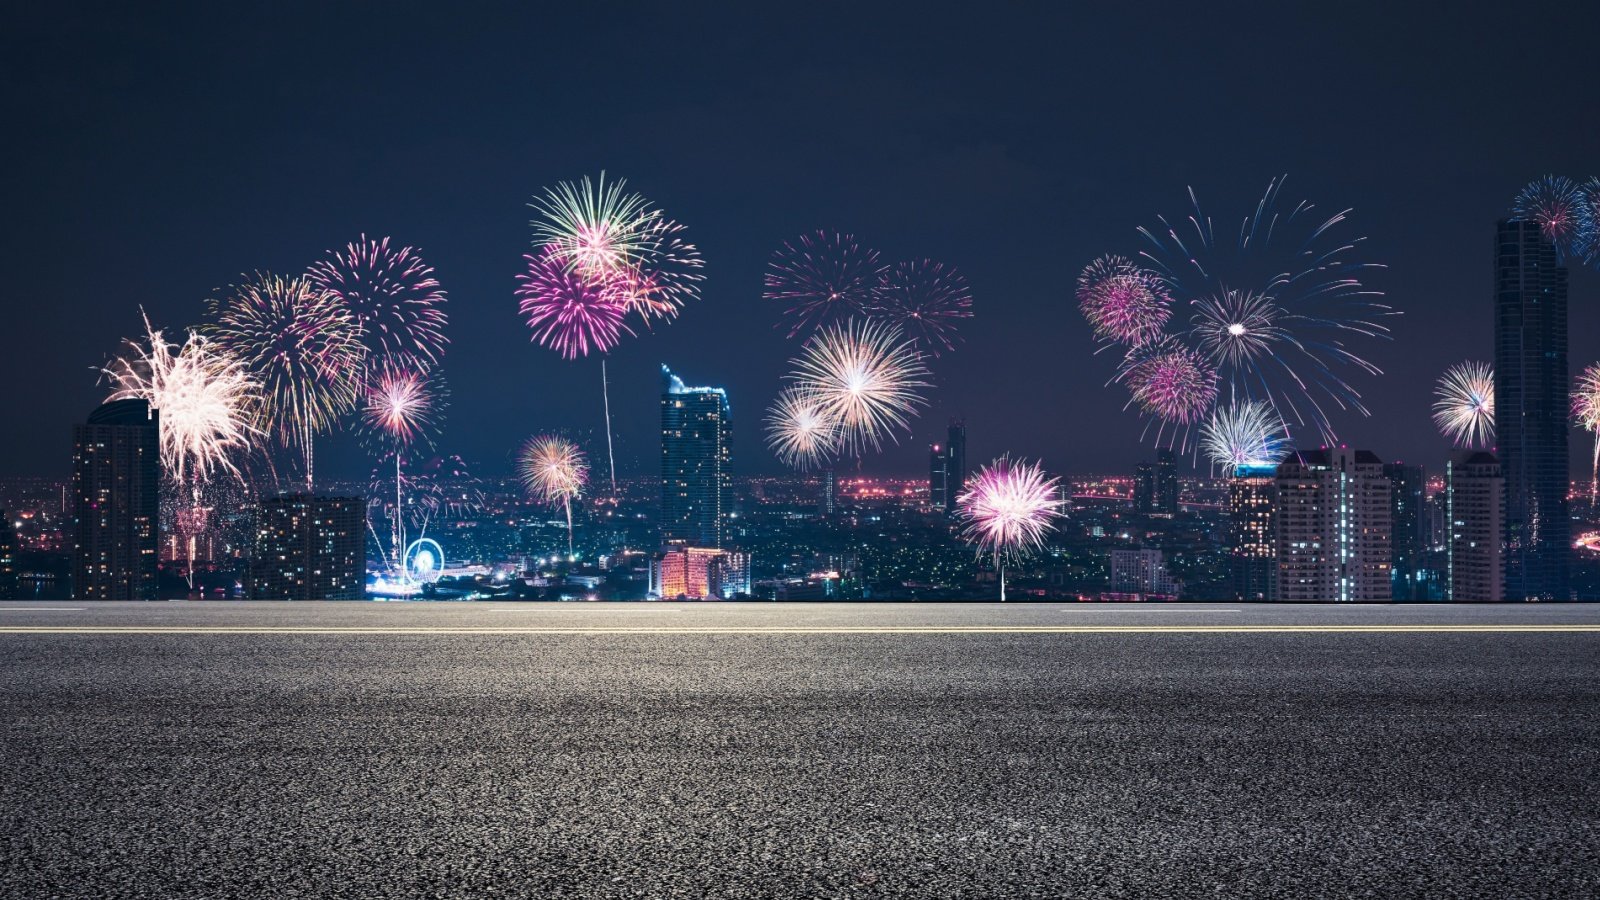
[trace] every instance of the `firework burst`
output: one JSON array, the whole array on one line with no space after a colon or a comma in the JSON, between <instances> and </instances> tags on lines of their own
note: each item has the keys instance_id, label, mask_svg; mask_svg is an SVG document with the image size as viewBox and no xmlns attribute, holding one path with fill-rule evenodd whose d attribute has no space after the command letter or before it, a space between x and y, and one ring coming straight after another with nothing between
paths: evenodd
<instances>
[{"instance_id":1,"label":"firework burst","mask_svg":"<svg viewBox=\"0 0 1600 900\"><path fill-rule=\"evenodd\" d=\"M1571 179L1563 176L1549 175L1533 181L1520 192L1513 203L1512 214L1516 218L1537 223L1543 235L1564 254L1572 250L1574 241L1579 235L1583 220L1583 194Z\"/></svg>"},{"instance_id":2,"label":"firework burst","mask_svg":"<svg viewBox=\"0 0 1600 900\"><path fill-rule=\"evenodd\" d=\"M442 387L436 374L431 375L399 364L392 360L384 360L369 374L364 395L362 422L371 432L399 449L409 448L420 440L426 440L429 431L438 425L444 402Z\"/></svg>"},{"instance_id":3,"label":"firework burst","mask_svg":"<svg viewBox=\"0 0 1600 900\"><path fill-rule=\"evenodd\" d=\"M924 379L929 373L920 356L897 328L868 320L850 321L821 330L806 341L800 357L792 361L797 370L790 377L798 391L816 403L821 415L838 425L840 446L858 454L868 447L879 449L885 435L897 440L894 432L908 427L908 421L926 401L919 390L929 386Z\"/></svg>"},{"instance_id":4,"label":"firework burst","mask_svg":"<svg viewBox=\"0 0 1600 900\"><path fill-rule=\"evenodd\" d=\"M924 260L899 264L885 273L874 294L867 314L901 328L917 349L937 355L942 351L953 351L958 336L957 327L962 320L972 317L972 297L966 279L953 268L937 262Z\"/></svg>"},{"instance_id":5,"label":"firework burst","mask_svg":"<svg viewBox=\"0 0 1600 900\"><path fill-rule=\"evenodd\" d=\"M210 302L211 333L225 354L242 365L260 386L264 420L271 421L282 444L302 450L308 487L312 481L312 443L314 435L329 428L358 402L364 353L359 325L338 296L314 286L308 278L258 274Z\"/></svg>"},{"instance_id":6,"label":"firework burst","mask_svg":"<svg viewBox=\"0 0 1600 900\"><path fill-rule=\"evenodd\" d=\"M634 334L625 322L629 307L628 301L606 280L592 280L581 271L567 266L556 252L549 251L536 255L524 255L528 269L518 276L517 298L535 342L555 350L568 360L587 355L591 350L603 354L616 344L624 334Z\"/></svg>"},{"instance_id":7,"label":"firework burst","mask_svg":"<svg viewBox=\"0 0 1600 900\"><path fill-rule=\"evenodd\" d=\"M1588 263L1600 262L1600 176L1590 178L1580 186L1579 225L1574 243L1576 251Z\"/></svg>"},{"instance_id":8,"label":"firework burst","mask_svg":"<svg viewBox=\"0 0 1600 900\"><path fill-rule=\"evenodd\" d=\"M526 489L536 501L564 507L569 531L569 554L573 543L572 502L580 496L587 482L589 469L586 458L576 444L559 436L546 435L530 439L524 446L519 457L519 475Z\"/></svg>"},{"instance_id":9,"label":"firework burst","mask_svg":"<svg viewBox=\"0 0 1600 900\"><path fill-rule=\"evenodd\" d=\"M1137 347L1159 337L1170 316L1171 299L1165 286L1157 276L1122 257L1111 255L1095 260L1078 276L1077 295L1080 310L1093 328L1097 339Z\"/></svg>"},{"instance_id":10,"label":"firework burst","mask_svg":"<svg viewBox=\"0 0 1600 900\"><path fill-rule=\"evenodd\" d=\"M1144 412L1172 425L1191 425L1199 421L1215 402L1218 392L1217 372L1203 354L1168 338L1128 351L1119 377L1129 388L1133 400Z\"/></svg>"},{"instance_id":11,"label":"firework burst","mask_svg":"<svg viewBox=\"0 0 1600 900\"><path fill-rule=\"evenodd\" d=\"M649 250L641 256L645 261L617 268L606 274L590 277L604 286L627 311L637 313L647 326L656 320L670 321L675 318L683 306L699 297L702 283L704 262L696 247L683 239L684 226L669 220L657 219L647 228Z\"/></svg>"},{"instance_id":12,"label":"firework burst","mask_svg":"<svg viewBox=\"0 0 1600 900\"><path fill-rule=\"evenodd\" d=\"M1600 362L1589 366L1578 377L1571 398L1572 413L1582 427L1595 435L1592 463L1591 488L1591 505L1600 497Z\"/></svg>"},{"instance_id":13,"label":"firework burst","mask_svg":"<svg viewBox=\"0 0 1600 900\"><path fill-rule=\"evenodd\" d=\"M647 266L661 245L660 214L643 196L626 190L626 179L617 179L607 184L604 171L594 183L586 176L579 182L561 182L528 204L537 214L531 222L535 248L554 257L561 265L603 282L620 273Z\"/></svg>"},{"instance_id":14,"label":"firework burst","mask_svg":"<svg viewBox=\"0 0 1600 900\"><path fill-rule=\"evenodd\" d=\"M808 331L839 323L866 312L886 274L877 251L862 247L852 235L820 231L802 235L773 254L764 279L764 298L785 307L783 315L789 324L788 336L792 338Z\"/></svg>"},{"instance_id":15,"label":"firework burst","mask_svg":"<svg viewBox=\"0 0 1600 900\"><path fill-rule=\"evenodd\" d=\"M1239 468L1276 465L1288 454L1284 423L1272 407L1263 401L1235 401L1224 407L1217 407L1201 427L1200 447L1215 466L1230 472Z\"/></svg>"},{"instance_id":16,"label":"firework burst","mask_svg":"<svg viewBox=\"0 0 1600 900\"><path fill-rule=\"evenodd\" d=\"M312 286L338 298L358 328L370 362L391 358L401 364L424 369L438 364L445 351L446 295L433 273L413 247L391 247L390 237L370 241L364 234L341 251L329 251L325 258L312 265L307 276Z\"/></svg>"},{"instance_id":17,"label":"firework burst","mask_svg":"<svg viewBox=\"0 0 1600 900\"><path fill-rule=\"evenodd\" d=\"M1038 465L1003 456L977 472L957 500L957 515L962 524L962 538L976 547L979 555L992 554L1000 574L1001 601L1005 599L1004 565L1007 557L1023 557L1042 546L1046 535L1054 528L1054 520L1061 515L1064 502L1060 494L1058 479L1046 477Z\"/></svg>"},{"instance_id":18,"label":"firework burst","mask_svg":"<svg viewBox=\"0 0 1600 900\"><path fill-rule=\"evenodd\" d=\"M789 387L781 392L767 417L767 443L781 463L803 471L826 461L837 449L839 442L839 424L828 415L820 401L803 390Z\"/></svg>"},{"instance_id":19,"label":"firework burst","mask_svg":"<svg viewBox=\"0 0 1600 900\"><path fill-rule=\"evenodd\" d=\"M1488 447L1493 442L1495 431L1495 390L1493 369L1487 364L1478 362L1464 362L1448 368L1436 386L1433 419L1443 434L1462 447Z\"/></svg>"},{"instance_id":20,"label":"firework burst","mask_svg":"<svg viewBox=\"0 0 1600 900\"><path fill-rule=\"evenodd\" d=\"M1244 369L1255 360L1271 356L1275 351L1275 345L1289 337L1287 331L1278 325L1280 311L1269 297L1248 292L1225 291L1218 295L1195 300L1190 329L1198 345L1216 365Z\"/></svg>"}]
</instances>

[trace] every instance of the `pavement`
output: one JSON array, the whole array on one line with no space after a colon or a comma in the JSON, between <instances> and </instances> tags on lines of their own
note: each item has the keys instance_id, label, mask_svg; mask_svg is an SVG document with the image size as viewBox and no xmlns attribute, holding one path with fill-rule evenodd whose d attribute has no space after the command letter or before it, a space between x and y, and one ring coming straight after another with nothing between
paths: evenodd
<instances>
[{"instance_id":1,"label":"pavement","mask_svg":"<svg viewBox=\"0 0 1600 900\"><path fill-rule=\"evenodd\" d=\"M0 894L9 897L1159 897L1600 897L1600 605L1399 606L967 604L540 604L221 603L101 604L0 602Z\"/></svg>"}]
</instances>

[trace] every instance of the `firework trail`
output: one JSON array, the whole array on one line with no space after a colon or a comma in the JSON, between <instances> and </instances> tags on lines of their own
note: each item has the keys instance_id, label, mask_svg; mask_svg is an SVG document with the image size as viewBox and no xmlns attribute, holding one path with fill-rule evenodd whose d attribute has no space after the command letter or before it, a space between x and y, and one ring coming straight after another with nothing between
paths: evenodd
<instances>
[{"instance_id":1,"label":"firework trail","mask_svg":"<svg viewBox=\"0 0 1600 900\"><path fill-rule=\"evenodd\" d=\"M1080 310L1093 328L1096 337L1103 341L1136 347L1159 338L1170 317L1171 298L1164 283L1153 273L1119 256L1108 255L1094 261L1078 276L1077 295Z\"/></svg>"},{"instance_id":2,"label":"firework trail","mask_svg":"<svg viewBox=\"0 0 1600 900\"><path fill-rule=\"evenodd\" d=\"M1585 429L1595 435L1592 465L1591 488L1591 506L1595 505L1600 494L1600 462L1600 364L1592 364L1579 375L1571 398L1572 414Z\"/></svg>"},{"instance_id":3,"label":"firework trail","mask_svg":"<svg viewBox=\"0 0 1600 900\"><path fill-rule=\"evenodd\" d=\"M829 416L818 399L803 390L791 387L782 391L767 416L767 442L779 461L803 472L828 460L838 448L840 433L838 423Z\"/></svg>"},{"instance_id":4,"label":"firework trail","mask_svg":"<svg viewBox=\"0 0 1600 900\"><path fill-rule=\"evenodd\" d=\"M803 235L774 253L764 278L764 299L785 305L783 316L789 323L788 337L793 338L809 331L836 324L862 314L870 307L888 269L880 263L877 251L859 245L853 235L820 231Z\"/></svg>"},{"instance_id":5,"label":"firework trail","mask_svg":"<svg viewBox=\"0 0 1600 900\"><path fill-rule=\"evenodd\" d=\"M569 556L573 548L572 501L579 497L588 479L588 464L582 452L574 443L558 436L545 435L531 439L524 445L519 458L519 474L526 489L533 498L540 502L564 507L569 531Z\"/></svg>"},{"instance_id":6,"label":"firework trail","mask_svg":"<svg viewBox=\"0 0 1600 900\"><path fill-rule=\"evenodd\" d=\"M797 370L790 377L796 390L816 403L820 414L838 425L840 447L859 455L865 448L880 449L884 435L897 440L894 432L908 427L908 419L927 403L919 389L930 386L923 380L929 373L920 355L903 339L899 329L869 320L848 322L828 327L811 336L802 347L802 356L791 361Z\"/></svg>"},{"instance_id":7,"label":"firework trail","mask_svg":"<svg viewBox=\"0 0 1600 900\"><path fill-rule=\"evenodd\" d=\"M1228 472L1233 472L1240 468L1276 465L1286 457L1289 449L1285 437L1285 426L1275 410L1267 403L1260 401L1234 401L1223 407L1216 408L1201 427L1199 447L1214 465Z\"/></svg>"},{"instance_id":8,"label":"firework trail","mask_svg":"<svg viewBox=\"0 0 1600 900\"><path fill-rule=\"evenodd\" d=\"M1329 408L1351 409L1368 416L1359 394L1344 375L1357 370L1377 376L1381 370L1356 353L1355 343L1364 338L1387 339L1389 329L1379 320L1398 313L1362 280L1383 266L1356 258L1365 238L1342 238L1350 210L1325 216L1304 200L1290 207L1280 201L1283 178L1274 179L1250 216L1243 217L1236 236L1219 239L1216 227L1190 189L1191 214L1181 221L1158 217L1159 226L1138 228L1149 246L1140 255L1144 265L1158 277L1175 303L1188 303L1194 311L1187 330L1179 336L1201 347L1235 396L1269 402L1285 421L1315 428L1330 443L1336 440Z\"/></svg>"},{"instance_id":9,"label":"firework trail","mask_svg":"<svg viewBox=\"0 0 1600 900\"><path fill-rule=\"evenodd\" d=\"M1583 223L1584 196L1575 183L1565 176L1549 175L1530 182L1513 201L1512 214L1517 219L1537 223L1545 239L1551 242L1563 256L1571 254Z\"/></svg>"},{"instance_id":10,"label":"firework trail","mask_svg":"<svg viewBox=\"0 0 1600 900\"><path fill-rule=\"evenodd\" d=\"M365 361L359 325L338 296L315 287L308 279L259 274L209 302L212 323L207 327L224 353L244 367L260 385L264 420L272 422L282 445L302 450L308 491L313 485L313 435L334 425L340 416L356 407L360 393L360 377Z\"/></svg>"},{"instance_id":11,"label":"firework trail","mask_svg":"<svg viewBox=\"0 0 1600 900\"><path fill-rule=\"evenodd\" d=\"M901 328L916 349L938 356L940 352L953 350L958 337L957 328L961 321L972 317L972 298L966 278L953 268L937 262L924 260L899 264L886 272L877 286L867 312L872 318L879 319Z\"/></svg>"},{"instance_id":12,"label":"firework trail","mask_svg":"<svg viewBox=\"0 0 1600 900\"><path fill-rule=\"evenodd\" d=\"M626 179L617 179L607 184L604 171L594 183L586 176L579 182L560 182L529 203L537 215L530 223L534 233L533 245L540 254L548 253L563 266L602 282L621 272L646 266L661 246L660 215L644 197L626 190Z\"/></svg>"},{"instance_id":13,"label":"firework trail","mask_svg":"<svg viewBox=\"0 0 1600 900\"><path fill-rule=\"evenodd\" d=\"M1574 242L1576 254L1582 257L1586 263L1592 264L1600 261L1600 175L1589 179L1580 186L1579 222Z\"/></svg>"},{"instance_id":14,"label":"firework trail","mask_svg":"<svg viewBox=\"0 0 1600 900\"><path fill-rule=\"evenodd\" d=\"M420 441L428 442L430 430L437 427L444 403L442 384L437 374L429 375L418 369L387 358L370 370L365 388L361 420L369 434L378 442L387 444L394 461L394 486L395 502L391 526L394 571L404 574L403 555L406 544L403 512L406 507L403 491L402 462L407 450Z\"/></svg>"},{"instance_id":15,"label":"firework trail","mask_svg":"<svg viewBox=\"0 0 1600 900\"><path fill-rule=\"evenodd\" d=\"M364 234L340 251L329 251L324 259L310 266L307 277L312 287L337 297L358 328L370 364L386 358L414 368L431 368L440 362L448 342L444 334L446 295L433 273L413 247L392 247L388 237L370 241Z\"/></svg>"},{"instance_id":16,"label":"firework trail","mask_svg":"<svg viewBox=\"0 0 1600 900\"><path fill-rule=\"evenodd\" d=\"M567 360L586 355L592 350L603 354L616 344L624 334L634 334L625 321L629 308L622 296L605 281L593 281L577 270L568 267L554 251L547 251L538 255L524 255L529 267L518 278L516 293L534 341L558 352Z\"/></svg>"},{"instance_id":17,"label":"firework trail","mask_svg":"<svg viewBox=\"0 0 1600 900\"><path fill-rule=\"evenodd\" d=\"M1487 363L1468 361L1449 367L1440 379L1435 390L1433 418L1443 434L1459 446L1467 448L1488 447L1492 444L1495 432L1495 390L1493 370Z\"/></svg>"},{"instance_id":18,"label":"firework trail","mask_svg":"<svg viewBox=\"0 0 1600 900\"><path fill-rule=\"evenodd\" d=\"M1046 478L1038 465L1003 456L977 472L957 500L957 515L963 526L961 534L964 540L976 546L979 555L992 553L1000 578L1000 600L1005 601L1005 564L1007 557L1021 558L1042 546L1046 534L1054 528L1054 520L1062 514L1063 503L1057 478Z\"/></svg>"}]
</instances>

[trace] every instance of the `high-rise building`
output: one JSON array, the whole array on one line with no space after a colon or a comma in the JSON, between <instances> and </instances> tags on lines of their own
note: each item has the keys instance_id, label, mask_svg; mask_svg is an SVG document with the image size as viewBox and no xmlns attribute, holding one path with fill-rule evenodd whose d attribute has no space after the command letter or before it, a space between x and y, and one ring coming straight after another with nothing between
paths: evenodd
<instances>
[{"instance_id":1,"label":"high-rise building","mask_svg":"<svg viewBox=\"0 0 1600 900\"><path fill-rule=\"evenodd\" d=\"M1164 449L1158 452L1155 476L1155 514L1171 518L1176 517L1179 510L1179 482L1175 464L1175 453L1170 449Z\"/></svg>"},{"instance_id":2,"label":"high-rise building","mask_svg":"<svg viewBox=\"0 0 1600 900\"><path fill-rule=\"evenodd\" d=\"M966 432L964 420L951 418L947 433L947 442L930 445L930 470L929 491L930 505L950 517L956 513L959 499L964 489L967 472L966 465Z\"/></svg>"},{"instance_id":3,"label":"high-rise building","mask_svg":"<svg viewBox=\"0 0 1600 900\"><path fill-rule=\"evenodd\" d=\"M365 500L360 497L330 496L297 493L265 498L259 507L246 597L264 600L338 600L361 599L365 592Z\"/></svg>"},{"instance_id":4,"label":"high-rise building","mask_svg":"<svg viewBox=\"0 0 1600 900\"><path fill-rule=\"evenodd\" d=\"M704 548L722 548L728 516L731 512L731 413L727 396L723 388L689 387L663 364L663 392L661 396L662 465L661 474L661 541Z\"/></svg>"},{"instance_id":5,"label":"high-rise building","mask_svg":"<svg viewBox=\"0 0 1600 900\"><path fill-rule=\"evenodd\" d=\"M152 600L156 598L160 467L159 452L159 414L142 399L126 399L104 404L90 414L85 424L73 426L74 449L72 491L74 526L74 597L85 600Z\"/></svg>"},{"instance_id":6,"label":"high-rise building","mask_svg":"<svg viewBox=\"0 0 1600 900\"><path fill-rule=\"evenodd\" d=\"M1392 536L1391 540L1392 574L1392 598L1396 600L1427 600L1427 585L1422 569L1429 528L1426 506L1426 473L1424 467L1396 462L1384 465L1384 474L1390 481Z\"/></svg>"},{"instance_id":7,"label":"high-rise building","mask_svg":"<svg viewBox=\"0 0 1600 900\"><path fill-rule=\"evenodd\" d=\"M651 560L649 578L649 595L663 599L729 599L740 596L749 596L752 590L749 555L742 552L702 548L670 548Z\"/></svg>"},{"instance_id":8,"label":"high-rise building","mask_svg":"<svg viewBox=\"0 0 1600 900\"><path fill-rule=\"evenodd\" d=\"M1505 598L1504 569L1502 542L1504 531L1504 480L1499 463L1491 452L1462 451L1448 464L1446 489L1451 529L1448 562L1448 599L1458 601L1497 601Z\"/></svg>"},{"instance_id":9,"label":"high-rise building","mask_svg":"<svg viewBox=\"0 0 1600 900\"><path fill-rule=\"evenodd\" d=\"M837 502L838 480L836 472L833 466L829 464L822 467L819 476L821 480L820 488L821 492L819 503L820 512L825 516L834 514L837 510Z\"/></svg>"},{"instance_id":10,"label":"high-rise building","mask_svg":"<svg viewBox=\"0 0 1600 900\"><path fill-rule=\"evenodd\" d=\"M1277 512L1278 598L1287 601L1328 601L1389 600L1391 596L1391 518L1390 483L1381 460L1373 452L1340 448L1299 452L1277 467Z\"/></svg>"},{"instance_id":11,"label":"high-rise building","mask_svg":"<svg viewBox=\"0 0 1600 900\"><path fill-rule=\"evenodd\" d=\"M1495 375L1497 450L1505 483L1504 542L1506 557L1505 592L1507 599L1568 599L1571 546L1568 500L1568 398L1567 271L1536 223L1511 220L1498 222L1495 270Z\"/></svg>"},{"instance_id":12,"label":"high-rise building","mask_svg":"<svg viewBox=\"0 0 1600 900\"><path fill-rule=\"evenodd\" d=\"M1230 586L1233 597L1240 600L1274 600L1277 593L1277 556L1275 511L1276 471L1274 466L1241 466L1236 468L1228 487L1227 549L1229 553Z\"/></svg>"},{"instance_id":13,"label":"high-rise building","mask_svg":"<svg viewBox=\"0 0 1600 900\"><path fill-rule=\"evenodd\" d=\"M19 587L17 565L17 555L19 551L17 533L10 518L6 515L4 510L0 510L0 600L17 599Z\"/></svg>"},{"instance_id":14,"label":"high-rise building","mask_svg":"<svg viewBox=\"0 0 1600 900\"><path fill-rule=\"evenodd\" d=\"M1133 494L1133 505L1136 516L1146 518L1152 515L1155 510L1155 475L1153 467L1148 462L1142 462L1137 465L1134 477Z\"/></svg>"},{"instance_id":15,"label":"high-rise building","mask_svg":"<svg viewBox=\"0 0 1600 900\"><path fill-rule=\"evenodd\" d=\"M1111 591L1177 597L1182 585L1171 577L1166 567L1162 551L1158 549L1143 549L1117 548L1110 551L1109 570Z\"/></svg>"},{"instance_id":16,"label":"high-rise building","mask_svg":"<svg viewBox=\"0 0 1600 900\"><path fill-rule=\"evenodd\" d=\"M929 446L929 506L941 512L947 509L949 493L949 460L948 445L936 443Z\"/></svg>"}]
</instances>

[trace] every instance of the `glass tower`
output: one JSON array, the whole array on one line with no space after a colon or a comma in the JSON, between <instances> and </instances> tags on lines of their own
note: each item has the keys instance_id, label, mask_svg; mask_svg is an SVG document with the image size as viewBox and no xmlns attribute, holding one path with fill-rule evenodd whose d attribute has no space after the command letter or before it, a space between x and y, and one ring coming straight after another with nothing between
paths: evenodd
<instances>
[{"instance_id":1,"label":"glass tower","mask_svg":"<svg viewBox=\"0 0 1600 900\"><path fill-rule=\"evenodd\" d=\"M726 393L722 388L689 387L663 364L663 391L661 397L661 541L666 544L676 543L701 548L722 548L724 543L727 519L731 511L731 413Z\"/></svg>"}]
</instances>

